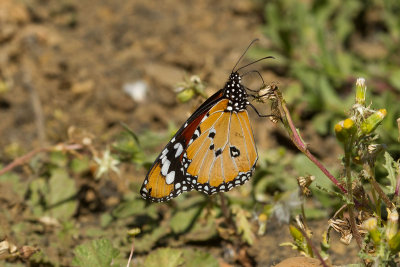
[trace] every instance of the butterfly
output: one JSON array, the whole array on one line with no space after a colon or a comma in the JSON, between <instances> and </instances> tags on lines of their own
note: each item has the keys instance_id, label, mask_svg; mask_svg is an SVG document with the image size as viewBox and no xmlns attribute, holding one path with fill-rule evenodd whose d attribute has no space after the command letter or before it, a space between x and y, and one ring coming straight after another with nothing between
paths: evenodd
<instances>
[{"instance_id":1,"label":"butterfly","mask_svg":"<svg viewBox=\"0 0 400 267\"><path fill-rule=\"evenodd\" d=\"M241 69L269 57L262 58L235 70L239 62L256 39L251 42L234 67L224 87L206 100L189 118L165 147L155 161L147 174L140 191L142 197L153 202L164 202L176 197L184 192L196 190L210 195L219 192L226 192L237 186L244 184L252 176L258 157L257 150L247 111L248 106L252 106L259 116L271 116L269 115L260 115L248 100L246 89L250 89L241 84L241 80L244 75L251 72L256 72L261 76L257 71L251 71L242 75L238 74Z\"/></svg>"}]
</instances>

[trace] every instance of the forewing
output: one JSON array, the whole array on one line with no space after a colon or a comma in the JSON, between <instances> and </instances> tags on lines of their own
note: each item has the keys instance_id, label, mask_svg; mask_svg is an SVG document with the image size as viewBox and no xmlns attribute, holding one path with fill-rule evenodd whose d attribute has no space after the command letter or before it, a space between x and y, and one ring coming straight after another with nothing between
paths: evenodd
<instances>
[{"instance_id":1,"label":"forewing","mask_svg":"<svg viewBox=\"0 0 400 267\"><path fill-rule=\"evenodd\" d=\"M186 177L187 183L193 186L196 190L211 194L222 191L225 192L236 186L241 185L247 181L251 176L258 158L255 143L246 109L240 112L230 112L226 110L229 100L223 99L214 106L203 118L198 127L199 136L190 142L183 157L184 167L186 170Z\"/></svg>"}]
</instances>

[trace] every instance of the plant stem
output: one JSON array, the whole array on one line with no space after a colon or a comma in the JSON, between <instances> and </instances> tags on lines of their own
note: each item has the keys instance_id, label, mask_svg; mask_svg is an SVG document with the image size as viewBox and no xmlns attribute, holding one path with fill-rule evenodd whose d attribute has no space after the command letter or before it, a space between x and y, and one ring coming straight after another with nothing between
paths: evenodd
<instances>
[{"instance_id":1,"label":"plant stem","mask_svg":"<svg viewBox=\"0 0 400 267\"><path fill-rule=\"evenodd\" d=\"M347 196L348 204L349 220L352 233L355 238L358 245L361 250L362 248L362 239L360 234L357 228L356 222L354 214L354 203L352 186L351 167L351 145L354 143L350 141L350 142L346 143L345 146L345 168L346 178Z\"/></svg>"},{"instance_id":2,"label":"plant stem","mask_svg":"<svg viewBox=\"0 0 400 267\"><path fill-rule=\"evenodd\" d=\"M6 173L16 167L23 164L28 161L28 160L34 156L39 153L47 150L47 148L37 148L22 156L15 159L9 164L7 166L0 170L0 175L2 175Z\"/></svg>"},{"instance_id":3,"label":"plant stem","mask_svg":"<svg viewBox=\"0 0 400 267\"><path fill-rule=\"evenodd\" d=\"M134 246L134 235L132 238L132 244L130 253L127 265L127 267L130 267L131 260L132 260L135 247Z\"/></svg>"},{"instance_id":4,"label":"plant stem","mask_svg":"<svg viewBox=\"0 0 400 267\"><path fill-rule=\"evenodd\" d=\"M230 212L226 202L226 197L223 193L219 193L221 204L221 208L223 215L225 218L227 225L234 225L234 223Z\"/></svg>"},{"instance_id":5,"label":"plant stem","mask_svg":"<svg viewBox=\"0 0 400 267\"><path fill-rule=\"evenodd\" d=\"M370 181L375 190L383 201L388 208L391 209L395 207L395 206L389 199L380 187L379 185L373 177L372 177Z\"/></svg>"},{"instance_id":6,"label":"plant stem","mask_svg":"<svg viewBox=\"0 0 400 267\"><path fill-rule=\"evenodd\" d=\"M308 244L311 248L313 252L317 257L320 261L322 266L327 267L328 267L327 263L324 261L321 255L318 250L314 245L311 240L308 236L305 230L300 227L297 227L297 229L299 229L306 240Z\"/></svg>"},{"instance_id":7,"label":"plant stem","mask_svg":"<svg viewBox=\"0 0 400 267\"><path fill-rule=\"evenodd\" d=\"M290 113L282 96L278 89L273 92L275 96L278 100L279 98L278 105L279 111L281 115L283 124L287 130L292 141L298 149L306 155L325 175L344 193L347 193L347 191L337 180L323 165L309 150L299 134L292 120Z\"/></svg>"},{"instance_id":8,"label":"plant stem","mask_svg":"<svg viewBox=\"0 0 400 267\"><path fill-rule=\"evenodd\" d=\"M393 198L395 203L397 204L395 205L399 204L399 199L400 201L399 197L400 181L400 165L399 167L397 179L395 191L394 196ZM400 119L397 120L400 122ZM399 130L400 132L400 129Z\"/></svg>"},{"instance_id":9,"label":"plant stem","mask_svg":"<svg viewBox=\"0 0 400 267\"><path fill-rule=\"evenodd\" d=\"M2 169L0 171L0 175L2 175L10 171L16 167L24 164L28 161L34 156L39 153L47 151L56 150L71 151L78 150L83 148L83 146L79 144L71 144L67 145L61 143L61 144L53 146L54 147L45 147L37 148L22 156L15 159L9 164Z\"/></svg>"},{"instance_id":10,"label":"plant stem","mask_svg":"<svg viewBox=\"0 0 400 267\"><path fill-rule=\"evenodd\" d=\"M369 163L364 165L364 169L365 167L369 176L369 180L376 192L383 201L385 204L387 208L392 209L396 206L394 205L383 191L379 185L376 181L375 176L374 167L373 163ZM379 209L380 209L380 207L376 207Z\"/></svg>"}]
</instances>

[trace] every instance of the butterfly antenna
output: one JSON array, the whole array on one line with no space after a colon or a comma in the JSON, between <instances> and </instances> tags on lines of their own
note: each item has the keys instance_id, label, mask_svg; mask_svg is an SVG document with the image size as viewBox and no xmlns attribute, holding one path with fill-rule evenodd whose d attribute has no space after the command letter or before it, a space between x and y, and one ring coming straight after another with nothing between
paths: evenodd
<instances>
[{"instance_id":1,"label":"butterfly antenna","mask_svg":"<svg viewBox=\"0 0 400 267\"><path fill-rule=\"evenodd\" d=\"M256 42L260 40L257 38L253 40L252 40L250 44L248 46L244 52L240 57L235 65L232 70L232 74L234 72L236 71L234 71L237 66L243 57L247 52L250 47Z\"/></svg>"},{"instance_id":2,"label":"butterfly antenna","mask_svg":"<svg viewBox=\"0 0 400 267\"><path fill-rule=\"evenodd\" d=\"M264 80L259 71L255 70L250 70L252 71L249 71L245 73L240 76L242 78L247 75L251 73L257 73L261 79L262 81L263 86L265 84Z\"/></svg>"},{"instance_id":3,"label":"butterfly antenna","mask_svg":"<svg viewBox=\"0 0 400 267\"><path fill-rule=\"evenodd\" d=\"M242 69L258 62L266 59L271 59L269 58L276 59L272 56L266 56L268 57L264 57L262 58L257 60L245 65L236 70L237 71L241 70Z\"/></svg>"}]
</instances>

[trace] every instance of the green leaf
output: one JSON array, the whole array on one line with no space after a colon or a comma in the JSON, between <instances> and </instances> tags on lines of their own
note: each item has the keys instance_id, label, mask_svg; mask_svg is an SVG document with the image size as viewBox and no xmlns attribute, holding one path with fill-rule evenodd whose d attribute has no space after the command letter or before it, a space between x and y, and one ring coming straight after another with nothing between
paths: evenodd
<instances>
[{"instance_id":1,"label":"green leaf","mask_svg":"<svg viewBox=\"0 0 400 267\"><path fill-rule=\"evenodd\" d=\"M158 218L157 217L157 212L154 204L147 207L145 207L146 202L141 199L135 199L133 200L123 202L116 207L112 212L112 215L117 218L125 218L130 217L134 215L145 214L154 219Z\"/></svg>"},{"instance_id":2,"label":"green leaf","mask_svg":"<svg viewBox=\"0 0 400 267\"><path fill-rule=\"evenodd\" d=\"M138 136L133 132L128 125L122 122L119 123L122 125L122 126L130 135L135 141L137 145L140 145L140 142Z\"/></svg>"},{"instance_id":3,"label":"green leaf","mask_svg":"<svg viewBox=\"0 0 400 267\"><path fill-rule=\"evenodd\" d=\"M399 164L396 162L394 160L388 152L385 152L384 156L385 158L385 162L384 167L388 172L387 178L388 178L390 184L386 187L389 189L389 194L394 193L396 185L396 170L400 169L399 168Z\"/></svg>"},{"instance_id":4,"label":"green leaf","mask_svg":"<svg viewBox=\"0 0 400 267\"><path fill-rule=\"evenodd\" d=\"M74 197L76 194L76 189L75 182L68 174L65 169L59 168L53 170L48 184L49 192L46 197L46 204L48 211L49 209L50 216L63 220L69 219L75 212L78 203Z\"/></svg>"},{"instance_id":5,"label":"green leaf","mask_svg":"<svg viewBox=\"0 0 400 267\"><path fill-rule=\"evenodd\" d=\"M84 156L80 158L73 158L71 162L71 168L73 172L79 174L81 173L89 170L89 158L86 156Z\"/></svg>"},{"instance_id":6,"label":"green leaf","mask_svg":"<svg viewBox=\"0 0 400 267\"><path fill-rule=\"evenodd\" d=\"M400 91L400 68L394 68L391 72L389 76L389 80L392 85L398 90Z\"/></svg>"},{"instance_id":7,"label":"green leaf","mask_svg":"<svg viewBox=\"0 0 400 267\"><path fill-rule=\"evenodd\" d=\"M24 197L28 188L29 184L20 180L20 178L17 174L12 172L8 172L0 176L0 183L1 185L0 190L2 186L4 188L0 191L4 190L6 190L2 192L3 194L3 199L8 199L14 202L22 202L24 201ZM0 168L1 170L1 165Z\"/></svg>"},{"instance_id":8,"label":"green leaf","mask_svg":"<svg viewBox=\"0 0 400 267\"><path fill-rule=\"evenodd\" d=\"M192 267L203 266L216 267L220 266L218 260L209 253L197 250L179 249L165 248L161 248L149 254L144 263L143 266L150 267L158 267L162 266L169 267L177 267L179 266Z\"/></svg>"},{"instance_id":9,"label":"green leaf","mask_svg":"<svg viewBox=\"0 0 400 267\"><path fill-rule=\"evenodd\" d=\"M143 266L150 267L161 267L159 266L168 267L174 267L183 266L183 265L185 261L183 257L184 251L179 249L163 248L159 249L158 249L150 254L149 254L144 263Z\"/></svg>"},{"instance_id":10,"label":"green leaf","mask_svg":"<svg viewBox=\"0 0 400 267\"><path fill-rule=\"evenodd\" d=\"M135 239L135 251L140 253L141 252L145 252L150 250L155 244L155 243L165 235L170 232L170 229L164 225L159 226L150 233L144 235L139 238Z\"/></svg>"},{"instance_id":11,"label":"green leaf","mask_svg":"<svg viewBox=\"0 0 400 267\"><path fill-rule=\"evenodd\" d=\"M113 247L110 241L106 239L101 239L99 240L94 240L85 244L77 246L74 250L75 256L71 264L75 266L96 267L116 266L118 265L112 264L114 260L119 254L119 251Z\"/></svg>"},{"instance_id":12,"label":"green leaf","mask_svg":"<svg viewBox=\"0 0 400 267\"><path fill-rule=\"evenodd\" d=\"M176 212L173 216L170 221L170 225L174 233L179 233L183 232L187 230L193 225L194 221L198 216L200 210L198 206L195 206L192 208Z\"/></svg>"},{"instance_id":13,"label":"green leaf","mask_svg":"<svg viewBox=\"0 0 400 267\"><path fill-rule=\"evenodd\" d=\"M50 162L55 165L59 167L63 167L67 165L68 159L65 153L64 153L60 151L54 151L50 153Z\"/></svg>"},{"instance_id":14,"label":"green leaf","mask_svg":"<svg viewBox=\"0 0 400 267\"><path fill-rule=\"evenodd\" d=\"M236 226L238 230L239 234L241 234L245 242L246 242L251 245L254 243L255 236L251 228L252 228L250 222L249 224L248 218L250 215L247 211L242 209L239 205L235 205L233 206L232 207L232 213L235 214L235 218Z\"/></svg>"},{"instance_id":15,"label":"green leaf","mask_svg":"<svg viewBox=\"0 0 400 267\"><path fill-rule=\"evenodd\" d=\"M208 267L216 267L220 266L218 260L210 254L209 253L197 250L198 251L190 250L185 250L184 253L185 262L184 266L187 267L207 266Z\"/></svg>"},{"instance_id":16,"label":"green leaf","mask_svg":"<svg viewBox=\"0 0 400 267\"><path fill-rule=\"evenodd\" d=\"M200 218L196 219L196 222L190 232L186 234L182 237L185 241L206 241L213 238L214 237L218 234L215 222L215 218L212 216L206 216L205 214L204 218Z\"/></svg>"},{"instance_id":17,"label":"green leaf","mask_svg":"<svg viewBox=\"0 0 400 267\"><path fill-rule=\"evenodd\" d=\"M33 179L29 185L29 192L30 192L28 201L27 202L33 214L38 217L43 216L44 212L43 200L43 196L47 196L49 193L49 189L45 179L40 177L40 178Z\"/></svg>"}]
</instances>

